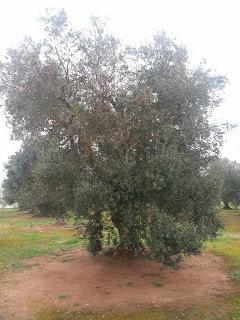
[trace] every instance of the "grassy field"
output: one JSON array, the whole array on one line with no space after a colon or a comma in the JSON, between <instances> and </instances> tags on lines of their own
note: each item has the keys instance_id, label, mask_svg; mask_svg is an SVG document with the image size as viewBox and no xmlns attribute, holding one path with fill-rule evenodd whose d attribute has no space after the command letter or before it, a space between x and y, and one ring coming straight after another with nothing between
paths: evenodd
<instances>
[{"instance_id":1,"label":"grassy field","mask_svg":"<svg viewBox=\"0 0 240 320\"><path fill-rule=\"evenodd\" d=\"M28 259L33 257L42 255L48 253L56 253L60 250L66 250L78 246L82 242L73 235L72 225L70 223L63 227L60 228L55 225L56 220L51 218L39 217L33 217L24 213L20 213L15 209L0 209L0 271L5 271L15 269L21 269L25 268L24 259Z\"/></svg>"},{"instance_id":2,"label":"grassy field","mask_svg":"<svg viewBox=\"0 0 240 320\"><path fill-rule=\"evenodd\" d=\"M137 320L147 319L152 320L175 320L180 319L213 320L217 319L226 320L240 320L240 213L233 210L223 212L222 215L225 222L225 229L221 237L212 242L205 243L204 250L223 257L225 262L226 271L232 279L234 287L234 292L223 297L214 298L207 303L192 308L179 311L173 310L161 310L152 308L133 312L111 312L94 314L90 313L71 312L71 310L53 309L44 309L36 313L34 320L82 320L87 319L126 320L130 319ZM83 244L85 241L76 239L73 235L71 222L64 227L59 227L55 226L55 220L50 218L33 217L10 209L0 211L0 270L5 271L17 269L18 270L26 267L24 259L45 254L55 254L62 250L67 250Z\"/></svg>"}]
</instances>

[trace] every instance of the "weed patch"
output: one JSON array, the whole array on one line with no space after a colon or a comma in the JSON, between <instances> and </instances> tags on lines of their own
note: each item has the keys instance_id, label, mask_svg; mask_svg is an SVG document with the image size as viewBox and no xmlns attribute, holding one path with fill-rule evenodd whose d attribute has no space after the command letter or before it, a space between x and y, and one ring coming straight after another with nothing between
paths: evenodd
<instances>
[{"instance_id":1,"label":"weed patch","mask_svg":"<svg viewBox=\"0 0 240 320\"><path fill-rule=\"evenodd\" d=\"M66 299L67 297L67 295L63 292L58 294L58 299Z\"/></svg>"},{"instance_id":2,"label":"weed patch","mask_svg":"<svg viewBox=\"0 0 240 320\"><path fill-rule=\"evenodd\" d=\"M161 281L159 280L155 280L151 281L151 284L155 287L161 287L162 285Z\"/></svg>"}]
</instances>

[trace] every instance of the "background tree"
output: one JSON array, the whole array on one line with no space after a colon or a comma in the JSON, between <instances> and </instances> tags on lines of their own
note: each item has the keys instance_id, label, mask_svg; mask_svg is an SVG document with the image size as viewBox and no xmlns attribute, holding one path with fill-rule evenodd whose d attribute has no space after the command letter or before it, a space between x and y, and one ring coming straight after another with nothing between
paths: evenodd
<instances>
[{"instance_id":1,"label":"background tree","mask_svg":"<svg viewBox=\"0 0 240 320\"><path fill-rule=\"evenodd\" d=\"M74 31L69 25L64 11L44 18L46 36L43 42L37 43L27 38L19 48L8 51L8 59L1 62L1 93L5 97L6 111L15 139L55 141L53 153L47 149L37 162L34 172L37 182L47 189L48 199L58 204L68 188L64 183L66 172L70 179L68 195L74 195L68 203L80 215L89 219L90 250L94 252L102 249L102 212L107 211L119 234L118 248L138 253L147 250L153 258L168 264L179 262L184 254L196 254L200 251L202 240L215 236L221 223L215 209L218 198L218 187L207 171L210 162L217 157L222 140L223 128L209 122L209 116L221 101L221 91L224 87L225 79L213 73L202 65L195 69L191 68L186 49L163 33L156 34L152 42L140 47L124 47L118 39L108 33L103 22L93 17L89 31ZM50 166L52 154L57 162ZM54 190L61 191L55 199ZM74 174L68 174L69 166Z\"/></svg>"},{"instance_id":2,"label":"background tree","mask_svg":"<svg viewBox=\"0 0 240 320\"><path fill-rule=\"evenodd\" d=\"M63 150L56 145L56 141L43 138L36 140L26 140L19 151L11 157L5 167L7 172L7 176L3 183L3 198L8 204L12 204L18 202L20 209L30 211L36 214L40 214L56 216L59 220L63 218L68 209L72 208L73 198L73 194L72 175L73 173L70 161L66 163L68 150Z\"/></svg>"},{"instance_id":3,"label":"background tree","mask_svg":"<svg viewBox=\"0 0 240 320\"><path fill-rule=\"evenodd\" d=\"M6 203L10 205L17 202L19 206L22 210L28 209L32 207L32 202L33 198L30 196L30 192L33 179L32 178L32 173L31 169L33 165L34 159L34 154L27 147L21 149L12 156L10 158L8 162L5 166L6 172L7 172L7 176L2 185L3 187L3 198Z\"/></svg>"},{"instance_id":4,"label":"background tree","mask_svg":"<svg viewBox=\"0 0 240 320\"><path fill-rule=\"evenodd\" d=\"M5 202L3 198L3 191L1 185L0 187L0 207L3 207L5 204Z\"/></svg>"},{"instance_id":5,"label":"background tree","mask_svg":"<svg viewBox=\"0 0 240 320\"><path fill-rule=\"evenodd\" d=\"M240 164L235 161L231 161L228 159L224 158L219 160L215 162L211 165L211 170L217 172L218 175L221 179L221 185L222 183L221 192L221 200L223 201L224 205L224 209L231 209L230 205L228 204L232 203L237 209L237 207L240 201Z\"/></svg>"},{"instance_id":6,"label":"background tree","mask_svg":"<svg viewBox=\"0 0 240 320\"><path fill-rule=\"evenodd\" d=\"M34 168L33 173L35 182L44 190L44 193L40 192L38 206L40 213L51 214L49 215L54 216L62 223L67 212L73 208L73 193L75 181L75 173L71 161L69 158L69 150L59 147L55 139L42 139L42 141L36 143L35 147L38 151L38 159Z\"/></svg>"}]
</instances>

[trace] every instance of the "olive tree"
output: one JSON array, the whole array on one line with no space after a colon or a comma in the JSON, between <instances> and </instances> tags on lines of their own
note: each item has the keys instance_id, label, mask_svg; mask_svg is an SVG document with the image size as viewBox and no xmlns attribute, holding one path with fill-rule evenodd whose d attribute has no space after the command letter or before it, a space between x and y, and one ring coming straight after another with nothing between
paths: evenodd
<instances>
[{"instance_id":1,"label":"olive tree","mask_svg":"<svg viewBox=\"0 0 240 320\"><path fill-rule=\"evenodd\" d=\"M71 163L68 159L68 150L61 149L56 143L55 139L45 138L33 139L25 141L18 152L11 156L5 167L7 175L3 182L3 199L9 204L18 203L20 209L30 211L35 214L48 215L54 216L60 220L64 219L64 216L68 210L72 208L74 183L73 172Z\"/></svg>"},{"instance_id":2,"label":"olive tree","mask_svg":"<svg viewBox=\"0 0 240 320\"><path fill-rule=\"evenodd\" d=\"M17 152L9 158L9 160L5 166L5 168L7 175L2 184L3 192L3 198L4 202L10 205L16 202L18 203L20 209L24 210L32 208L33 198L30 194L33 181L32 172L32 167L34 160L35 156L33 152L30 152L30 148L22 148Z\"/></svg>"},{"instance_id":3,"label":"olive tree","mask_svg":"<svg viewBox=\"0 0 240 320\"><path fill-rule=\"evenodd\" d=\"M224 209L231 209L230 205L228 204L233 204L236 208L240 202L240 165L238 162L234 161L230 161L229 159L225 158L213 162L210 166L210 172L217 172L218 175L221 180L221 200L224 204Z\"/></svg>"},{"instance_id":4,"label":"olive tree","mask_svg":"<svg viewBox=\"0 0 240 320\"><path fill-rule=\"evenodd\" d=\"M191 67L186 48L180 45L164 33L157 33L150 42L138 47L126 47L117 38L109 34L104 23L99 18L92 18L90 28L86 30L73 30L69 24L65 12L43 18L46 35L43 41L37 43L28 38L16 49L9 49L7 59L1 62L1 94L5 99L6 113L12 128L13 136L18 139L49 137L55 136L59 150L68 150L69 163L74 169L74 182L71 186L74 195L72 205L77 215L84 216L89 219L89 238L93 244L88 247L94 252L102 250L102 212L107 211L119 234L118 248L131 251L138 254L146 250L153 258L168 264L179 262L184 255L199 253L203 239L215 237L221 223L215 209L218 198L218 187L207 171L210 162L218 156L222 140L223 128L209 121L212 112L221 102L225 79L209 70L202 64L195 68ZM63 165L62 175L68 168Z\"/></svg>"}]
</instances>

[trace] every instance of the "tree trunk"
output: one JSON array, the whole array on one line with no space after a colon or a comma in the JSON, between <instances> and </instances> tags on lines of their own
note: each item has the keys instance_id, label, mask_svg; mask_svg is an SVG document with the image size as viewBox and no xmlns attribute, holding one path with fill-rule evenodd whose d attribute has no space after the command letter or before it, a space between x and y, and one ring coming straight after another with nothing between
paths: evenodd
<instances>
[{"instance_id":1,"label":"tree trunk","mask_svg":"<svg viewBox=\"0 0 240 320\"><path fill-rule=\"evenodd\" d=\"M119 242L117 246L117 251L121 252L124 254L128 252L128 253L141 254L145 251L145 248L137 236L135 237L134 238L134 234L136 230L132 230L128 228L130 227L126 225L123 225L122 221L117 217L112 215L111 219L113 223L118 230L119 236Z\"/></svg>"},{"instance_id":2,"label":"tree trunk","mask_svg":"<svg viewBox=\"0 0 240 320\"><path fill-rule=\"evenodd\" d=\"M228 210L232 208L229 206L228 200L227 202L224 202L224 208L222 209L227 209Z\"/></svg>"},{"instance_id":3,"label":"tree trunk","mask_svg":"<svg viewBox=\"0 0 240 320\"><path fill-rule=\"evenodd\" d=\"M102 235L103 229L103 224L102 219L101 212L94 212L96 213L90 215L88 224L86 230L89 236L88 251L89 251L94 255L95 255L99 252L102 251L102 243L103 233Z\"/></svg>"}]
</instances>

